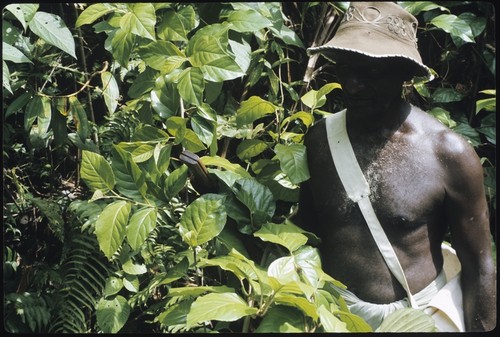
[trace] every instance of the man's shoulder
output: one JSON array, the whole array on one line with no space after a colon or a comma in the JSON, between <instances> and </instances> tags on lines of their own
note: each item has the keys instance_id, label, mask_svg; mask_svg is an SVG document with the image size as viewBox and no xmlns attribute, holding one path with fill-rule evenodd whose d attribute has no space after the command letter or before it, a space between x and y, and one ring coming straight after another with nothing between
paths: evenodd
<instances>
[{"instance_id":1,"label":"man's shoulder","mask_svg":"<svg viewBox=\"0 0 500 337\"><path fill-rule=\"evenodd\" d=\"M414 107L413 113L414 117L413 120L414 126L419 133L427 139L430 140L435 152L444 160L459 160L477 156L473 148L464 137L443 124L433 116L423 110Z\"/></svg>"}]
</instances>

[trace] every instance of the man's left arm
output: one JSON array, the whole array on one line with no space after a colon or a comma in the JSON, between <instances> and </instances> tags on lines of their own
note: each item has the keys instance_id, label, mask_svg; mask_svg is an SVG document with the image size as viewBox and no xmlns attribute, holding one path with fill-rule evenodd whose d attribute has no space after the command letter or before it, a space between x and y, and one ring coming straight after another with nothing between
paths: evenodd
<instances>
[{"instance_id":1,"label":"man's left arm","mask_svg":"<svg viewBox=\"0 0 500 337\"><path fill-rule=\"evenodd\" d=\"M461 277L465 324L466 331L490 331L496 326L496 275L491 252L491 238L488 211L483 182L483 170L478 157L472 147L458 135L447 134L445 141L441 143L443 151L443 160L446 166L446 197L445 201L447 221L450 227L452 244L456 250L462 266Z\"/></svg>"}]
</instances>

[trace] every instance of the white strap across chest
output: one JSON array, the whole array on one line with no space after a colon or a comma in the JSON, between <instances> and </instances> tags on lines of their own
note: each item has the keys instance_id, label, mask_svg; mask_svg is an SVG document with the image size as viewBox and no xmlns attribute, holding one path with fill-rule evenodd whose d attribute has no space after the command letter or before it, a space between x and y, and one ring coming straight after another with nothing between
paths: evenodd
<instances>
[{"instance_id":1,"label":"white strap across chest","mask_svg":"<svg viewBox=\"0 0 500 337\"><path fill-rule=\"evenodd\" d=\"M419 308L411 293L403 270L400 264L396 254L379 221L376 215L369 198L370 192L370 188L358 163L347 133L346 126L346 109L327 117L325 121L328 142L330 150L337 172L349 198L353 201L357 203L366 221L377 246L390 270L406 291L410 305L414 308Z\"/></svg>"}]
</instances>

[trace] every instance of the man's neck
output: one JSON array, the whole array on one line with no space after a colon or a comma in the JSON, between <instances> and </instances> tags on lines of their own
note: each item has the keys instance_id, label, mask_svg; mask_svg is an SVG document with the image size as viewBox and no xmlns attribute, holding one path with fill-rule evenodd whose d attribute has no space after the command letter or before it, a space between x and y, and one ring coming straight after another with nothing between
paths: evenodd
<instances>
[{"instance_id":1,"label":"man's neck","mask_svg":"<svg viewBox=\"0 0 500 337\"><path fill-rule=\"evenodd\" d=\"M355 111L347 110L347 128L350 134L364 136L379 136L384 138L388 138L398 130L407 118L411 110L411 105L402 100L398 100L385 109L376 112L371 115L367 114L363 111Z\"/></svg>"}]
</instances>

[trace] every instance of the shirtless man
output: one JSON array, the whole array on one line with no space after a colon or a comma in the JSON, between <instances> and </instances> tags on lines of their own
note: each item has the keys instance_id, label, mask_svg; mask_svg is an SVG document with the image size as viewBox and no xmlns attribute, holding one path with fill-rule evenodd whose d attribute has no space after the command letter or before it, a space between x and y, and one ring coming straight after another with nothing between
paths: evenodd
<instances>
[{"instance_id":1,"label":"shirtless man","mask_svg":"<svg viewBox=\"0 0 500 337\"><path fill-rule=\"evenodd\" d=\"M386 17L398 17L416 29L416 19L394 3L369 3L353 2L335 37L324 46L309 49L310 53L320 52L327 58L336 62L336 75L342 87L346 109L346 129L360 167L371 188L370 201L405 273L411 293L416 294L437 279L443 268L441 245L448 230L462 267L461 277L465 331L488 331L496 326L496 277L491 252L488 212L483 185L483 170L475 151L464 139L418 108L407 103L401 97L403 83L416 75L431 77L427 67L422 64L414 43L414 51L409 48L410 43L403 45L401 37L375 31L371 20L377 20L379 30L383 32ZM311 178L301 186L301 194L296 222L319 235L323 241L320 250L324 270L342 283L362 301L377 304L386 304L405 299L406 292L390 271L378 249L358 205L349 199L336 170L326 137L325 118L310 130L305 139ZM392 52L383 39L399 42L402 48L393 43ZM368 322L375 328L381 323Z\"/></svg>"}]
</instances>

